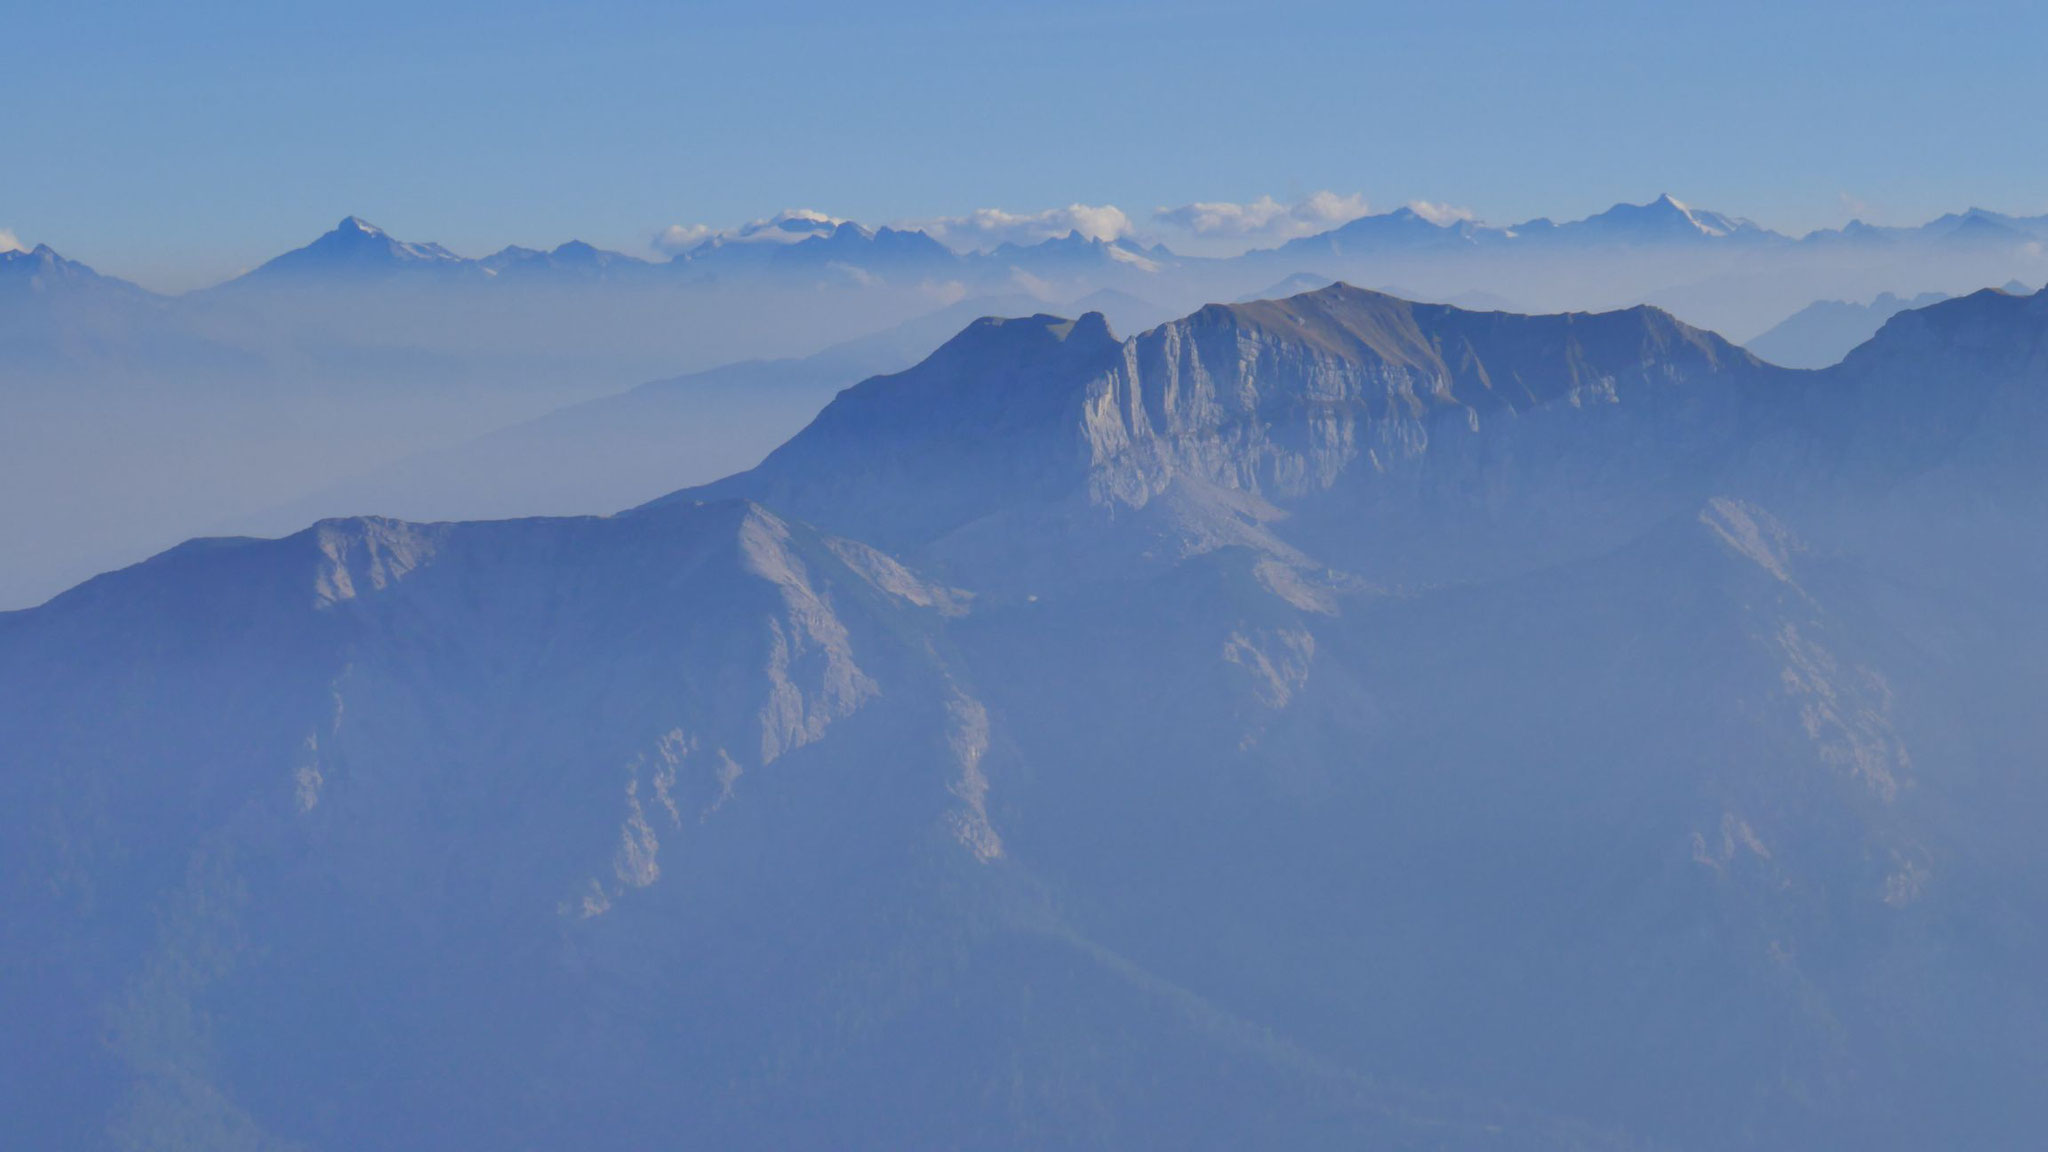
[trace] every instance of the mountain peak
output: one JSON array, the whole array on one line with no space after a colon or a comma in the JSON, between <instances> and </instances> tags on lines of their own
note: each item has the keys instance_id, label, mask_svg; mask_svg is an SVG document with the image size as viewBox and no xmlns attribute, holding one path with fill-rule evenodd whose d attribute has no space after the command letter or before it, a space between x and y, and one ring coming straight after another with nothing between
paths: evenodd
<instances>
[{"instance_id":1,"label":"mountain peak","mask_svg":"<svg viewBox=\"0 0 2048 1152\"><path fill-rule=\"evenodd\" d=\"M934 353L934 360L942 356L976 359L997 358L1021 361L1074 353L1089 357L1118 344L1103 313L1092 310L1073 320L1043 313L1023 318L982 317L969 325Z\"/></svg>"},{"instance_id":2,"label":"mountain peak","mask_svg":"<svg viewBox=\"0 0 2048 1152\"><path fill-rule=\"evenodd\" d=\"M417 269L489 277L490 269L480 262L466 259L436 243L400 241L378 227L352 214L309 244L279 256L229 284L252 280L291 279L309 283L325 280L358 282Z\"/></svg>"},{"instance_id":3,"label":"mountain peak","mask_svg":"<svg viewBox=\"0 0 2048 1152\"><path fill-rule=\"evenodd\" d=\"M1291 255L1320 254L1353 255L1379 251L1405 252L1443 249L1458 250L1481 244L1493 244L1512 238L1511 232L1468 219L1442 219L1431 216L1409 204L1385 213L1357 217L1328 231L1290 241L1273 251Z\"/></svg>"},{"instance_id":4,"label":"mountain peak","mask_svg":"<svg viewBox=\"0 0 2048 1152\"><path fill-rule=\"evenodd\" d=\"M870 378L840 393L814 421L750 472L661 500L751 498L819 525L860 525L882 547L913 548L1025 493L1057 494L1072 480L1082 447L1073 434L1080 388L1116 364L1123 348L1099 311L1075 319L1046 314L1018 318L982 317L907 371ZM918 498L875 504L874 497L885 489L917 492Z\"/></svg>"},{"instance_id":5,"label":"mountain peak","mask_svg":"<svg viewBox=\"0 0 2048 1152\"><path fill-rule=\"evenodd\" d=\"M67 258L45 243L38 243L33 249L0 251L0 272L9 285L22 286L39 295L61 290L102 290L133 298L146 295L143 290L125 281L101 274L81 262Z\"/></svg>"},{"instance_id":6,"label":"mountain peak","mask_svg":"<svg viewBox=\"0 0 2048 1152\"><path fill-rule=\"evenodd\" d=\"M1974 346L1985 345L2027 356L2034 355L2044 318L2048 318L2048 286L2040 292L2029 292L2026 285L2016 283L1986 288L1897 313L1880 330L1871 343L1857 349L1855 355L1870 356L1872 347L1886 341L1904 339L1910 333L1941 333L1943 338ZM1996 339L1986 337L1985 332L1996 332ZM2014 333L2024 333L2026 338L2017 338Z\"/></svg>"},{"instance_id":7,"label":"mountain peak","mask_svg":"<svg viewBox=\"0 0 2048 1152\"><path fill-rule=\"evenodd\" d=\"M548 250L516 246L509 246L477 262L486 271L524 281L553 278L588 282L615 280L622 277L638 277L649 273L653 266L643 260L603 249L580 240L570 240Z\"/></svg>"},{"instance_id":8,"label":"mountain peak","mask_svg":"<svg viewBox=\"0 0 2048 1152\"><path fill-rule=\"evenodd\" d=\"M67 259L46 243L39 243L30 249L0 249L0 260L12 265L26 265L31 264L43 269L63 267L84 269L84 265Z\"/></svg>"},{"instance_id":9,"label":"mountain peak","mask_svg":"<svg viewBox=\"0 0 2048 1152\"><path fill-rule=\"evenodd\" d=\"M1214 519L1218 507L1246 500L1289 503L1336 484L1340 477L1401 467L1439 434L1547 406L1579 408L1589 395L1646 403L1687 379L1757 369L1754 358L1653 308L1532 317L1423 304L1340 283L1280 300L1215 304L1119 343L1100 314L979 319L913 369L851 387L755 470L677 497L750 497L832 531L904 551L932 547L988 517L1052 515L1050 507L1142 508L1185 480L1213 494L1181 527L1208 541L1238 538L1246 528ZM961 552L947 563L979 564Z\"/></svg>"},{"instance_id":10,"label":"mountain peak","mask_svg":"<svg viewBox=\"0 0 2048 1152\"><path fill-rule=\"evenodd\" d=\"M1667 192L1644 204L1620 203L1600 213L1558 228L1560 234L1577 233L1619 243L1653 243L1740 238L1761 239L1775 235L1746 220L1691 206Z\"/></svg>"},{"instance_id":11,"label":"mountain peak","mask_svg":"<svg viewBox=\"0 0 2048 1152\"><path fill-rule=\"evenodd\" d=\"M773 258L786 267L810 265L819 269L837 265L870 273L906 271L913 272L950 266L958 261L958 255L923 231L885 227L870 229L852 221L838 221L829 230L772 251Z\"/></svg>"}]
</instances>

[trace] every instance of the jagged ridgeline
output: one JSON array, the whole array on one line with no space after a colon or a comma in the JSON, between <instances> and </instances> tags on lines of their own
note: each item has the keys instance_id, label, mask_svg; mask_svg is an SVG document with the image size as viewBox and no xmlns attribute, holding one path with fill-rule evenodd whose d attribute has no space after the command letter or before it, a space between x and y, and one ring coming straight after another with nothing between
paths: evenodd
<instances>
[{"instance_id":1,"label":"jagged ridgeline","mask_svg":"<svg viewBox=\"0 0 2048 1152\"><path fill-rule=\"evenodd\" d=\"M1416 304L1340 285L1286 299L1213 307L1120 341L1098 315L978 321L917 367L856 385L755 470L615 516L438 524L334 519L283 540L200 540L0 620L0 1128L27 1148L2021 1148L2034 1142L2048 1069L2041 684L2048 645L2048 296L1986 292L1901 313L1834 369L1783 370L1653 309L1531 317Z\"/></svg>"},{"instance_id":2,"label":"jagged ridgeline","mask_svg":"<svg viewBox=\"0 0 2048 1152\"><path fill-rule=\"evenodd\" d=\"M1665 196L1571 220L1490 224L1422 206L1348 219L1324 231L1230 256L1196 255L1101 232L1123 227L1114 209L1083 232L1040 236L1045 220L991 249L955 228L871 227L800 209L717 233L667 232L648 259L578 241L465 255L426 238L405 239L352 215L321 235L223 282L167 296L102 273L42 245L23 252L0 240L0 533L14 545L0 571L0 609L32 606L83 580L199 535L283 535L321 518L375 511L417 521L612 512L749 467L804 426L836 392L877 373L905 369L975 316L1102 312L1119 332L1140 332L1212 301L1288 297L1341 280L1478 311L1599 312L1649 302L1791 368L1833 365L1895 311L1986 284L2039 284L2048 273L2048 219L1970 209L1905 229L1853 223L1797 238Z\"/></svg>"}]
</instances>

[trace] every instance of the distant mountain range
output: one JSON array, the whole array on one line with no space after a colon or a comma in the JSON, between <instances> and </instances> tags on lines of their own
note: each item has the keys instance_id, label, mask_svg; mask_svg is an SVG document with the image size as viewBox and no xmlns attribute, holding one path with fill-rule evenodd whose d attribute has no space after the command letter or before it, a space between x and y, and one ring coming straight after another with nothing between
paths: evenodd
<instances>
[{"instance_id":1,"label":"distant mountain range","mask_svg":"<svg viewBox=\"0 0 2048 1152\"><path fill-rule=\"evenodd\" d=\"M1116 264L1151 273L1178 259L1163 247L1144 248L1128 241L1096 241L1075 233L1029 246L1006 244L987 254L959 253L921 231L865 227L849 221L829 221L802 214L786 214L771 225L705 241L658 263L571 241L548 252L512 246L477 260L461 257L438 244L401 241L353 215L305 247L288 252L214 290L243 290L280 283L364 285L402 278L430 277L448 283L634 281L656 273L683 284L741 277L763 278L861 273L869 276L1006 275L1015 270L1069 277Z\"/></svg>"},{"instance_id":2,"label":"distant mountain range","mask_svg":"<svg viewBox=\"0 0 2048 1152\"><path fill-rule=\"evenodd\" d=\"M227 283L187 295L190 308L265 308L271 296L321 290L374 299L407 290L405 314L419 314L422 294L449 294L437 307L461 313L442 326L457 340L477 325L468 291L502 297L515 287L552 298L652 299L681 293L930 292L957 285L956 295L1033 294L1048 304L1067 305L1104 290L1156 303L1161 317L1216 299L1238 299L1304 267L1346 279L1395 284L1432 299L1491 297L1527 309L1597 309L1650 299L1737 338L1760 333L1812 300L1859 287L1878 274L1971 285L2048 277L2048 216L2018 217L1973 208L1911 229L1852 224L1794 238L1665 196L1560 224L1543 218L1505 226L1409 208L1361 217L1316 235L1226 258L1185 256L1160 245L1069 235L985 251L959 251L918 229L874 228L809 212L791 212L689 245L658 261L571 242L548 251L513 246L480 258L463 257L436 243L400 240L357 217Z\"/></svg>"},{"instance_id":3,"label":"distant mountain range","mask_svg":"<svg viewBox=\"0 0 2048 1152\"><path fill-rule=\"evenodd\" d=\"M1714 212L1691 208L1666 194L1645 205L1620 204L1586 219L1560 224L1541 218L1505 228L1462 218L1432 219L1407 206L1387 214L1363 217L1325 233L1292 241L1278 250L1291 255L1378 253L1473 246L1552 245L1588 248L1630 247L1712 243L1737 244L1790 240L1751 223Z\"/></svg>"},{"instance_id":4,"label":"distant mountain range","mask_svg":"<svg viewBox=\"0 0 2048 1152\"><path fill-rule=\"evenodd\" d=\"M1028 245L1006 243L989 252L957 251L918 229L874 228L809 212L788 212L728 234L709 237L663 261L651 261L571 241L549 251L512 246L478 259L465 258L436 243L401 241L356 216L347 217L330 232L229 282L244 284L327 278L344 282L423 273L454 279L558 277L573 280L632 278L653 270L686 280L742 272L814 273L831 268L915 275L1084 272L1110 266L1155 274L1184 267L1294 259L1450 252L1462 249L1536 251L1608 251L1677 246L1729 248L1794 246L1815 249L1919 245L1971 249L2048 241L2048 216L2018 217L1977 209L1946 215L1917 227L1872 226L1859 221L1795 239L1736 217L1687 205L1667 194L1645 204L1621 204L1581 220L1558 223L1541 218L1505 227L1459 217L1429 217L1410 207L1358 218L1319 234L1227 259L1184 257L1159 244L1088 238L1077 232ZM7 253L17 263L27 254Z\"/></svg>"},{"instance_id":5,"label":"distant mountain range","mask_svg":"<svg viewBox=\"0 0 2048 1152\"><path fill-rule=\"evenodd\" d=\"M1774 363L1793 368L1822 368L1836 363L1877 333L1885 321L1903 311L1924 308L1950 298L1946 292L1925 292L1908 299L1886 291L1866 305L1836 300L1815 302L1746 344L1747 349ZM2010 281L2001 290L2014 295L2027 295L2033 290L2018 281Z\"/></svg>"},{"instance_id":6,"label":"distant mountain range","mask_svg":"<svg viewBox=\"0 0 2048 1152\"><path fill-rule=\"evenodd\" d=\"M284 539L198 539L0 622L0 1131L21 1148L570 1148L903 1148L1921 1149L2030 1147L2048 1061L2048 861L2040 842L2048 560L2048 296L1984 291L1898 314L1836 367L1783 369L1653 308L1529 317L1411 302L1338 283L1306 294L1211 307L1122 338L1098 315L977 319L917 365L852 385L756 468L610 516L428 524L328 519Z\"/></svg>"},{"instance_id":7,"label":"distant mountain range","mask_svg":"<svg viewBox=\"0 0 2048 1152\"><path fill-rule=\"evenodd\" d=\"M1071 234L1037 243L958 252L918 229L875 228L810 212L789 212L728 234L670 237L670 257L648 260L574 241L547 250L512 247L475 259L436 243L398 238L358 217L228 283L170 298L150 293L45 249L7 253L0 267L0 334L8 366L0 401L0 536L16 541L15 563L0 571L0 604L30 604L88 573L150 553L177 538L308 501L375 474L643 384L759 361L799 361L974 299L1024 300L1012 312L1104 312L1121 332L1138 332L1212 302L1293 294L1298 274L1377 286L1406 298L1498 312L1600 312L1647 302L1738 341L1752 340L1818 300L1865 300L1902 284L1955 295L1992 283L2048 281L2044 220L1970 211L1914 229L1848 228L1794 240L1667 197L1560 224L1540 220L1504 227L1413 208L1352 220L1321 235L1229 258L1192 257L1161 246ZM771 445L802 414L778 408L746 451ZM1799 360L1818 365L1854 342L1851 324Z\"/></svg>"},{"instance_id":8,"label":"distant mountain range","mask_svg":"<svg viewBox=\"0 0 2048 1152\"><path fill-rule=\"evenodd\" d=\"M1992 246L2038 242L2048 237L2048 216L2018 217L1975 208L1965 212L1947 214L1918 227L1876 226L1854 221L1840 229L1816 231L1803 238L1804 242L1819 245L1848 244L1887 245L1932 241L1957 246Z\"/></svg>"}]
</instances>

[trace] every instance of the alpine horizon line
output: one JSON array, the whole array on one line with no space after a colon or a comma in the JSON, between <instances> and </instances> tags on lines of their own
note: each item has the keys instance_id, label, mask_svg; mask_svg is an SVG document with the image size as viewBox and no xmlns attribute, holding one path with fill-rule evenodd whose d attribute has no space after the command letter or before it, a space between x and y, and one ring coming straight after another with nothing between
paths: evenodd
<instances>
[{"instance_id":1,"label":"alpine horizon line","mask_svg":"<svg viewBox=\"0 0 2048 1152\"><path fill-rule=\"evenodd\" d=\"M829 261L835 257L884 258L893 264L942 266L1084 252L1135 265L1211 266L1332 250L1358 254L1380 247L1410 255L1427 249L1603 248L1709 244L1813 248L1928 242L1973 246L2038 245L2048 241L2048 215L2021 216L1974 207L1911 226L1872 225L1860 220L1795 236L1731 215L1692 206L1666 193L1645 204L1618 203L1601 213L1561 223L1542 216L1504 227L1474 217L1417 210L1413 205L1352 217L1320 231L1228 256L1190 256L1128 234L1105 238L1074 228L1029 244L1006 242L988 248L950 244L922 226L869 226L808 209L793 209L712 234L663 258L646 258L572 239L547 250L511 244L483 257L465 257L436 242L405 241L353 214L313 241L220 282L177 293L138 288L154 296L172 297L216 291L255 278L319 271L322 264L410 266L495 278L510 271L563 266L601 267L650 272L746 262L784 251ZM43 244L0 252L0 265L33 259L116 280Z\"/></svg>"}]
</instances>

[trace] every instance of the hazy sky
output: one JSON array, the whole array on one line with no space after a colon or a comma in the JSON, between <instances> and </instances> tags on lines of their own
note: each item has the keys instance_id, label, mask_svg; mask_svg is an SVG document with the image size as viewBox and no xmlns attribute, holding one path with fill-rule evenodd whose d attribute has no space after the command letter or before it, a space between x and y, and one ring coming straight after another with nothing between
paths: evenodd
<instances>
[{"instance_id":1,"label":"hazy sky","mask_svg":"<svg viewBox=\"0 0 2048 1152\"><path fill-rule=\"evenodd\" d=\"M639 251L667 225L726 227L791 206L869 221L917 221L995 207L1022 214L1076 203L1120 206L1140 231L1177 239L1152 211L1193 202L1293 201L1322 189L1388 209L1414 197L1467 208L1492 221L1575 216L1665 192L1795 233L1861 216L1903 224L1973 205L2026 213L2048 212L2048 158L2038 121L2048 102L2048 5L1964 3L1315 3L748 4L554 3L147 4L74 2L8 5L0 102L9 112L0 180L0 228L160 288L210 281L309 240L348 212L467 253L576 238Z\"/></svg>"}]
</instances>

